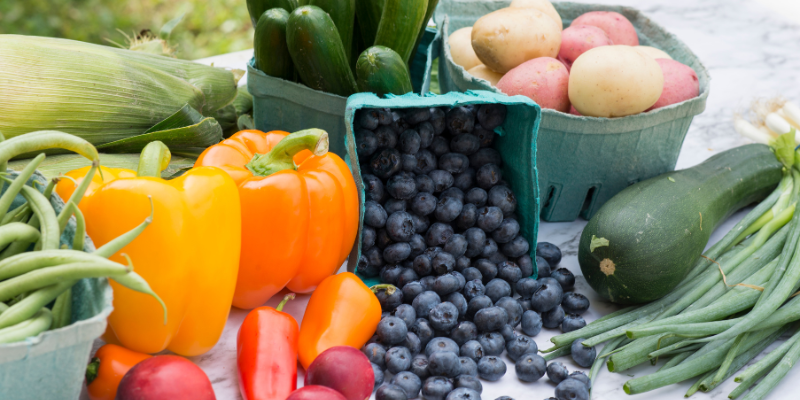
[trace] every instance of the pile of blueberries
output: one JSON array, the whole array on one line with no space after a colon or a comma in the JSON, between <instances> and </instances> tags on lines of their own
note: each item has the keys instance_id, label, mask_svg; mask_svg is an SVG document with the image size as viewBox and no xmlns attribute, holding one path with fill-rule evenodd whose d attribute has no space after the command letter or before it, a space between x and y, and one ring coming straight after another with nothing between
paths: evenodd
<instances>
[{"instance_id":1,"label":"pile of blueberries","mask_svg":"<svg viewBox=\"0 0 800 400\"><path fill-rule=\"evenodd\" d=\"M518 379L532 383L546 374L559 385L555 393L559 399L581 400L589 397L590 380L581 371L569 375L561 363L545 363L533 338L543 327L568 332L587 325L580 315L590 307L588 298L572 291L576 279L567 268L554 269L562 259L560 249L551 243L538 242L535 259L539 280L530 278L534 272L528 241L522 236L516 214L517 200L502 175L502 157L492 146L496 136L493 130L504 122L507 110L503 104L461 105L452 108L362 109L357 113L355 138L366 194L362 249L357 271L366 278L379 276L382 284L374 289L384 312L375 334L363 350L373 364L377 400L406 400L421 396L428 400L479 400L482 386L478 378L497 382L508 370L500 355L505 351L514 362ZM595 358L594 349L577 344L572 356L581 366L589 367ZM394 375L390 382L383 384L385 370Z\"/></svg>"}]
</instances>

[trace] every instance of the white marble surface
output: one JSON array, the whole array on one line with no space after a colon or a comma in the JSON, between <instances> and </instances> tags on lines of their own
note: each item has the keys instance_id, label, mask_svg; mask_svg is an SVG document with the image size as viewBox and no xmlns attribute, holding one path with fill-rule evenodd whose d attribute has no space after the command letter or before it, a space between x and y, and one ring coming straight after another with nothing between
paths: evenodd
<instances>
[{"instance_id":1,"label":"white marble surface","mask_svg":"<svg viewBox=\"0 0 800 400\"><path fill-rule=\"evenodd\" d=\"M593 0L588 2L627 5L637 7L689 45L707 67L712 78L710 94L706 111L694 119L678 161L678 169L692 166L721 151L746 143L745 139L738 137L733 130L731 119L734 112L745 109L755 96L769 97L779 95L800 101L800 30L797 0ZM235 338L239 326L246 315L245 311L233 309L220 342L207 354L191 359L208 373L219 400L240 400L235 360ZM623 374L614 374L604 371L596 382L593 399L611 400L624 398L662 400L681 398L690 384L675 385L637 396L626 396L620 387L631 376L639 376L654 371L652 366L636 368ZM484 382L483 398L491 400L502 395L508 395L518 400L547 398L553 395L554 385L545 378L534 384L524 384L516 379L512 364L508 359L509 371L498 383ZM541 223L539 241L549 241L561 247L564 257L561 265L580 275L580 269L576 258L578 238L586 221L577 221L569 223ZM590 296L593 308L584 316L590 321L613 310L614 306L603 303L593 297L593 292L579 276L577 290ZM251 52L245 51L203 60L217 66L244 69ZM795 368L768 398L772 400L799 398L791 389L800 375L800 368ZM730 380L711 393L694 395L700 399L724 399L736 385ZM300 296L285 309L300 322L309 296ZM541 349L549 346L549 338L559 332L545 330L535 338ZM742 214L733 217L712 238L713 244ZM561 360L572 370L578 367L567 357ZM266 304L273 306L277 304L280 294ZM300 367L297 386L302 386L302 371Z\"/></svg>"}]
</instances>

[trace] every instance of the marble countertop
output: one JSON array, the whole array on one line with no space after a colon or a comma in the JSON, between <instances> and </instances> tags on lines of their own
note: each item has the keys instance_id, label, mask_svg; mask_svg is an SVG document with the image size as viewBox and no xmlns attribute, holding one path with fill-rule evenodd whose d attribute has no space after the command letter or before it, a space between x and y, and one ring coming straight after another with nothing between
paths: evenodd
<instances>
[{"instance_id":1,"label":"marble countertop","mask_svg":"<svg viewBox=\"0 0 800 400\"><path fill-rule=\"evenodd\" d=\"M622 4L636 7L684 41L701 59L712 77L710 94L705 112L694 118L678 160L677 169L692 166L721 151L747 143L733 131L732 117L735 112L745 110L755 97L770 97L780 95L800 102L800 14L790 14L798 11L794 0L727 0L591 0L590 3ZM220 342L208 353L191 359L207 373L219 400L241 400L236 369L236 333L247 312L233 308ZM541 223L538 240L552 242L562 249L564 256L560 266L568 268L578 276L577 291L587 294L592 301L592 308L584 316L589 322L615 309L613 305L600 302L582 278L577 260L577 243L585 221L581 220L567 223ZM637 396L626 396L621 385L632 376L640 376L654 371L648 364L617 375L603 371L594 386L593 399L610 400L626 398L656 400L681 399L691 383L675 385ZM506 359L510 371L498 382L484 382L483 398L491 400L504 394L517 399L542 399L553 396L554 386L547 378L531 384L525 384L516 379L512 363ZM245 51L200 60L217 66L244 69L252 51ZM798 398L792 391L794 379L800 379L800 368L794 368L768 399ZM729 379L725 384L708 394L695 394L698 399L726 399L728 394L736 385ZM304 295L289 303L285 309L301 322L309 296ZM535 339L541 349L549 347L549 338L560 332L544 329ZM711 237L712 244L744 214L740 213L733 217ZM567 357L560 359L571 370L580 369ZM275 306L282 295L277 295L266 305ZM298 368L298 386L302 386L302 368Z\"/></svg>"}]
</instances>

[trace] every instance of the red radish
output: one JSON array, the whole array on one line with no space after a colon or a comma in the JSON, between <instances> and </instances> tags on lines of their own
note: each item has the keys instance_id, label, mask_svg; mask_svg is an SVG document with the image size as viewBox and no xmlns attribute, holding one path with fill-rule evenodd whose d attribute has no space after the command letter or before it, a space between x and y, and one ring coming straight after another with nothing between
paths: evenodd
<instances>
[{"instance_id":1,"label":"red radish","mask_svg":"<svg viewBox=\"0 0 800 400\"><path fill-rule=\"evenodd\" d=\"M171 355L160 355L141 361L128 371L121 380L117 391L116 400L168 400L181 399L204 400L216 400L211 383L203 370L190 361L182 357Z\"/></svg>"},{"instance_id":2,"label":"red radish","mask_svg":"<svg viewBox=\"0 0 800 400\"><path fill-rule=\"evenodd\" d=\"M350 346L334 346L323 352L310 364L305 376L304 385L319 385L331 388L344 395L345 400L364 400L370 397L374 384L374 375L370 360L360 351Z\"/></svg>"},{"instance_id":3,"label":"red radish","mask_svg":"<svg viewBox=\"0 0 800 400\"><path fill-rule=\"evenodd\" d=\"M285 400L347 400L342 394L334 390L324 386L314 385L305 386L291 393Z\"/></svg>"},{"instance_id":4,"label":"red radish","mask_svg":"<svg viewBox=\"0 0 800 400\"><path fill-rule=\"evenodd\" d=\"M639 43L638 36L633 25L626 17L619 13L611 11L594 11L585 13L573 20L570 26L588 25L597 27L603 30L608 36L614 44L621 45L637 46Z\"/></svg>"},{"instance_id":5,"label":"red radish","mask_svg":"<svg viewBox=\"0 0 800 400\"><path fill-rule=\"evenodd\" d=\"M572 26L562 31L562 40L558 58L559 60L564 62L569 69L577 58L585 52L593 48L601 46L612 45L613 43L604 30L595 26L585 25L579 25L577 26Z\"/></svg>"},{"instance_id":6,"label":"red radish","mask_svg":"<svg viewBox=\"0 0 800 400\"><path fill-rule=\"evenodd\" d=\"M692 68L672 59L659 58L655 60L658 63L662 70L664 81L662 93L656 102L648 111L684 101L699 96L699 81L696 73Z\"/></svg>"}]
</instances>

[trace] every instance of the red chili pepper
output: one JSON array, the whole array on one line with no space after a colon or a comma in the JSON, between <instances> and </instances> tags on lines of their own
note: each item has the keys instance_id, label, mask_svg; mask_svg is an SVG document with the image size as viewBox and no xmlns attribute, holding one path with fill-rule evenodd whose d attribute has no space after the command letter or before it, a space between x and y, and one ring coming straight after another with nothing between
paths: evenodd
<instances>
[{"instance_id":1,"label":"red chili pepper","mask_svg":"<svg viewBox=\"0 0 800 400\"><path fill-rule=\"evenodd\" d=\"M297 387L297 347L299 331L298 324L292 316L281 311L288 300L294 299L295 294L288 294L275 309L266 306L253 309L246 317L238 332L237 345L237 361L239 376L240 390L245 400L285 400Z\"/></svg>"}]
</instances>

